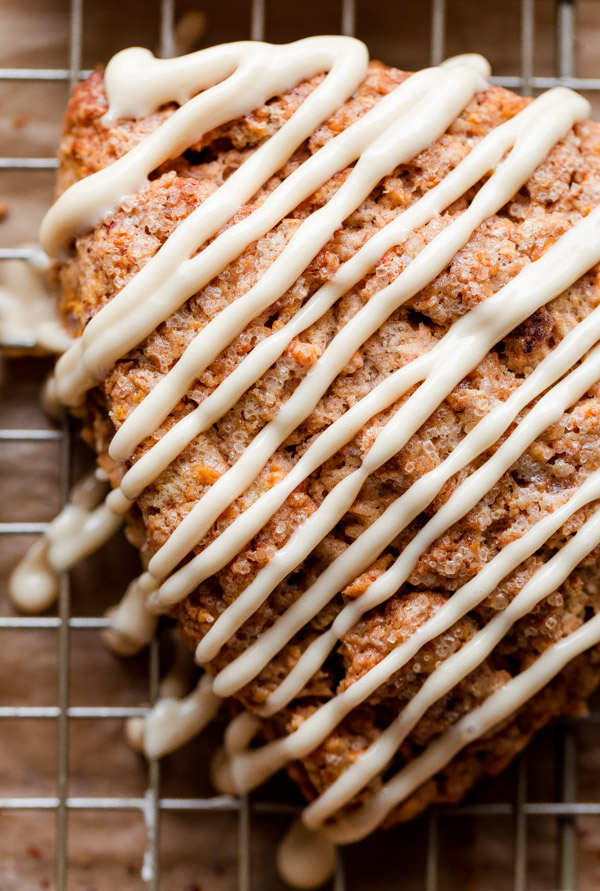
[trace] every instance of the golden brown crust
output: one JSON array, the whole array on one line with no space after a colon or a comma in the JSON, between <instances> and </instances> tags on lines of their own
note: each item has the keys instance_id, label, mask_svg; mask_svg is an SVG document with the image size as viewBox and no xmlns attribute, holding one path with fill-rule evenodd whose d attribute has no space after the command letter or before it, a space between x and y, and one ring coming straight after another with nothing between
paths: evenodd
<instances>
[{"instance_id":1,"label":"golden brown crust","mask_svg":"<svg viewBox=\"0 0 600 891\"><path fill-rule=\"evenodd\" d=\"M600 201L600 128L588 121L562 140L515 198L482 225L441 275L399 310L359 350L310 415L274 455L250 489L226 511L196 549L196 553L293 466L314 437L393 371L430 349L456 319L497 291ZM266 736L289 732L321 703L356 680L415 629L501 549L544 515L555 510L600 462L600 390L596 387L538 439L484 499L422 556L409 579L388 603L364 616L294 703L264 726ZM411 483L442 460L489 409L508 396L567 332L599 303L598 270L593 270L504 339L459 385L401 451L368 480L348 514L229 643L210 668L219 670L247 647ZM289 117L320 79L316 78L204 137L197 145L153 174L149 183L92 232L77 239L73 256L56 270L59 304L66 326L75 334L157 251L177 225ZM146 556L157 551L186 513L234 461L258 430L273 417L340 328L382 287L394 279L420 250L464 209L474 190L383 258L376 268L315 325L293 341L280 360L213 428L197 438L138 500L142 521L132 521L130 534ZM492 86L473 100L444 137L387 177L322 250L290 290L246 329L203 374L153 437L138 447L134 460L210 393L257 343L270 335L376 231L408 207L460 162L482 136L520 110L527 100ZM326 202L350 172L344 169L236 260L117 365L89 398L86 433L116 485L125 469L106 457L110 436L179 357L193 336L219 311L249 289L281 251L303 219ZM332 733L317 751L289 769L309 799L328 786L405 705L437 663L464 644L576 530L594 506L580 512L484 602L444 636L429 645ZM600 604L595 553L557 591L514 627L490 658L424 716L394 761L399 767L465 712L477 705L553 642L576 628ZM368 423L354 439L298 488L244 552L172 611L193 645L334 486L356 467L400 401ZM581 657L498 731L473 745L393 813L387 823L410 817L430 802L457 801L482 773L498 773L552 715L579 710L599 678L597 651ZM60 189L111 162L159 125L174 110L172 105L139 121L119 121L106 130L101 121L106 105L101 71L77 87L70 102L61 149ZM363 575L337 596L238 697L248 709L256 709L286 674L308 644L349 599L359 596L472 468L468 468L445 485L438 497ZM307 156L347 126L408 75L374 64L358 93L327 121L236 217L248 215Z\"/></svg>"}]
</instances>

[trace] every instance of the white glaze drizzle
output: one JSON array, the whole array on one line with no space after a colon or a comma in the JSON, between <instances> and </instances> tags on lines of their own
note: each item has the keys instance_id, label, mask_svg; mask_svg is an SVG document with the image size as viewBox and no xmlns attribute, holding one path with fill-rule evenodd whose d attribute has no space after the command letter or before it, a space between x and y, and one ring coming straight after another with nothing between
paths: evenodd
<instances>
[{"instance_id":1,"label":"white glaze drizzle","mask_svg":"<svg viewBox=\"0 0 600 891\"><path fill-rule=\"evenodd\" d=\"M291 174L248 218L225 231L193 256L287 159L305 138L349 96L366 73L363 46L348 38L312 38L284 48L239 43L164 62L139 49L119 54L107 69L108 123L120 115L142 115L173 99L186 102L150 137L111 166L68 189L48 215L43 228L45 249L56 252L111 213L123 196L143 187L149 173L168 157L175 157L202 134L321 70L330 72L290 120L239 168L216 193L188 217L144 269L97 315L57 366L56 390L63 401L73 405L128 351L335 172L357 160L351 174L329 203L303 223L261 281L202 329L177 364L125 422L111 444L111 455L122 460L159 425L196 378L249 322L279 298L380 179L442 134L478 89L487 70L480 57L463 57L411 77ZM289 474L245 511L209 547L169 577L225 508L252 483L270 456L308 414L350 357L395 309L435 278L487 217L500 210L571 127L589 113L589 105L569 90L549 91L481 141L440 184L366 243L283 329L261 343L199 408L173 427L129 472L105 503L106 512L122 513L194 437L219 419L282 354L292 338L312 324L379 262L384 253L445 209L490 171L494 171L466 210L423 249L392 285L377 293L339 333L278 414L192 510L150 564L135 591L163 607L180 599L237 555L301 482L353 437L366 422L417 384L421 385L381 431L359 469L344 479L219 619L198 647L198 659L209 661L282 579L297 566L345 513L369 475L395 454L496 342L600 261L600 208L592 212L495 295L460 319L431 351L389 377L318 437ZM270 715L290 701L322 663L339 637L368 609L390 597L406 579L422 551L479 500L541 432L600 378L600 347L570 372L599 338L600 317L598 309L574 329L505 403L494 408L445 460L393 504L252 647L212 681L207 674L184 705L171 700L156 710L157 743L144 732L146 750L155 755L165 748L165 726L172 720L172 739L182 738L228 695L250 680L337 591L363 570L436 495L447 480L493 444L529 403L550 388L488 461L466 479L393 564L358 601L349 604L310 647L266 704ZM231 724L217 771L224 788L244 791L288 761L310 753L348 712L410 659L423 644L450 627L546 541L577 510L600 497L600 472L595 472L560 507L503 550L421 628L348 689L324 704L290 736L249 751L258 719L243 713ZM371 748L305 811L304 820L314 828L330 818L384 767L426 709L484 659L517 619L555 589L600 540L600 513L595 513L571 541L534 575L508 607L432 674L411 702ZM388 812L465 746L518 708L573 657L600 640L598 616L546 651L534 664L434 742L362 806L329 822L327 832L337 841L352 841L374 828Z\"/></svg>"},{"instance_id":2,"label":"white glaze drizzle","mask_svg":"<svg viewBox=\"0 0 600 891\"><path fill-rule=\"evenodd\" d=\"M276 863L280 877L291 887L299 889L315 889L321 887L333 873L335 865L336 847L323 834L309 830L300 819L295 819L277 848Z\"/></svg>"},{"instance_id":3,"label":"white glaze drizzle","mask_svg":"<svg viewBox=\"0 0 600 891\"><path fill-rule=\"evenodd\" d=\"M228 755L232 755L242 751L246 748L255 736L260 727L260 719L255 715L247 711L243 711L230 721L226 729L224 736L224 750Z\"/></svg>"},{"instance_id":4,"label":"white glaze drizzle","mask_svg":"<svg viewBox=\"0 0 600 891\"><path fill-rule=\"evenodd\" d=\"M22 559L12 572L9 581L8 589L10 598L16 608L23 613L35 614L46 611L57 599L59 592L59 574L48 562L48 549L49 545L45 538L41 538L31 545Z\"/></svg>"},{"instance_id":5,"label":"white glaze drizzle","mask_svg":"<svg viewBox=\"0 0 600 891\"><path fill-rule=\"evenodd\" d=\"M9 580L9 594L16 607L23 612L39 612L48 609L57 598L59 587L59 573L70 568L82 558L92 553L111 537L121 524L121 518L108 509L103 498L107 487L97 471L92 471L73 487L69 500L58 515L49 525L42 538L34 543L14 570Z\"/></svg>"},{"instance_id":6,"label":"white glaze drizzle","mask_svg":"<svg viewBox=\"0 0 600 891\"><path fill-rule=\"evenodd\" d=\"M31 260L12 259L2 263L2 275L0 283L0 340L6 345L26 343L46 351L61 354L73 343L59 322L47 282L48 259L39 246L26 244L22 247L35 249Z\"/></svg>"},{"instance_id":7,"label":"white glaze drizzle","mask_svg":"<svg viewBox=\"0 0 600 891\"><path fill-rule=\"evenodd\" d=\"M138 579L134 579L129 585L119 603L107 611L106 615L111 621L111 627L102 631L102 637L106 646L115 653L122 656L135 655L151 642L157 627L157 616L147 609L146 595Z\"/></svg>"},{"instance_id":8,"label":"white glaze drizzle","mask_svg":"<svg viewBox=\"0 0 600 891\"><path fill-rule=\"evenodd\" d=\"M212 680L209 674L204 674L190 693L182 698L173 695L172 691L162 695L145 717L130 719L127 724L126 732L130 744L151 759L160 758L180 747L195 737L215 717L222 700L212 693Z\"/></svg>"},{"instance_id":9,"label":"white glaze drizzle","mask_svg":"<svg viewBox=\"0 0 600 891\"><path fill-rule=\"evenodd\" d=\"M58 515L49 525L43 536L32 544L11 574L8 586L10 598L20 612L37 613L47 610L58 597L61 573L98 549L111 538L121 525L123 514L110 509L110 494L105 501L106 482L99 468L85 476L73 487L68 501ZM143 586L138 577L130 583L119 603L107 611L106 615L111 621L111 627L102 631L103 641L110 650L122 656L133 656L150 643L156 629L157 615L149 609Z\"/></svg>"},{"instance_id":10,"label":"white glaze drizzle","mask_svg":"<svg viewBox=\"0 0 600 891\"><path fill-rule=\"evenodd\" d=\"M145 742L147 726L150 727L148 734L152 747L156 750L170 751L171 731L167 722L161 722L152 716L162 700L180 702L186 698L191 691L197 671L189 649L185 644L181 636L177 633L173 635L174 653L173 660L167 672L160 682L158 698L149 714L143 717L137 716L129 718L126 722L126 738L134 749L141 753L145 753ZM172 714L176 715L176 709L171 707ZM125 650L124 655L129 655L129 651Z\"/></svg>"}]
</instances>

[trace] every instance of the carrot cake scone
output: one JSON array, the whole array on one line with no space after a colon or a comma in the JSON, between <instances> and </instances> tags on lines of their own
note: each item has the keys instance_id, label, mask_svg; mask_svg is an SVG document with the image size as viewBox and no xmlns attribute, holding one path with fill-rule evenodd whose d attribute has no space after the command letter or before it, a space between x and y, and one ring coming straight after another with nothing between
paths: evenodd
<instances>
[{"instance_id":1,"label":"carrot cake scone","mask_svg":"<svg viewBox=\"0 0 600 891\"><path fill-rule=\"evenodd\" d=\"M115 614L114 644L134 648L148 639L157 611L173 614L206 674L195 694L196 712L139 729L147 750L156 755L193 733L225 697L238 702L214 774L222 791L246 791L285 766L309 801L302 820L337 842L354 841L379 826L410 818L429 804L456 801L483 775L499 773L544 723L557 714L580 712L599 679L600 407L600 125L588 122L588 102L562 87L530 101L489 83L486 60L470 55L412 74L369 62L363 44L348 37L312 38L282 47L251 43L229 44L172 60L156 60L144 49L125 50L73 90L59 153L58 196L43 225L43 245L51 257L60 317L74 341L57 364L52 393L83 418L83 431L114 491L92 514L87 489L74 506L76 521L52 531L35 553L36 567L64 568L126 518L129 538L140 548L145 570ZM12 583L16 599L26 600L27 566Z\"/></svg>"}]
</instances>

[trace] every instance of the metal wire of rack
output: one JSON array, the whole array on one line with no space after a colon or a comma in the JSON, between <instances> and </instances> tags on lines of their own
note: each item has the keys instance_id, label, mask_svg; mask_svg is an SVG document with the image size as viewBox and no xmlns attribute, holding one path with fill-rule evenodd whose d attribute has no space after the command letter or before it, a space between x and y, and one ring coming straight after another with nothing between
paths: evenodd
<instances>
[{"instance_id":1,"label":"metal wire of rack","mask_svg":"<svg viewBox=\"0 0 600 891\"><path fill-rule=\"evenodd\" d=\"M67 817L71 811L137 811L143 815L148 839L143 873L150 891L159 891L161 886L160 817L168 811L211 813L229 812L237 814L237 891L252 891L250 830L253 814L282 814L295 811L295 805L224 796L194 798L166 797L161 794L161 769L158 761L149 762L144 796L74 797L69 794L69 729L71 720L122 718L146 714L146 708L124 707L86 707L70 705L69 685L71 633L78 629L103 629L110 623L103 617L72 617L69 573L62 574L57 615L44 617L0 616L0 630L48 629L56 632L58 653L57 705L0 707L1 719L54 719L58 728L57 789L56 796L0 797L0 811L52 811L56 816L55 891L66 891L68 883ZM448 818L471 817L509 817L513 824L512 891L528 890L528 822L538 815L558 820L558 862L556 884L563 891L573 891L578 887L576 820L584 816L600 816L600 801L577 801L576 753L576 718L561 721L559 740L562 768L559 800L542 802L527 801L527 765L522 757L517 768L515 800L471 803L430 811L427 823L427 845L422 880L423 891L445 891L439 857L440 843ZM553 76L535 74L535 0L520 0L520 70L517 75L493 77L492 82L529 94L538 89L562 84L580 90L600 92L600 78L575 77L575 0L555 0L556 71ZM71 0L68 68L0 68L0 82L63 82L71 87L90 72L82 69L82 45L85 19L84 0ZM60 487L62 503L66 502L72 479L73 425L66 419L59 430L33 429L0 429L0 442L57 442L60 446ZM435 65L445 56L449 0L430 0L430 60ZM160 0L159 54L170 57L175 51L175 0ZM52 170L58 165L54 157L1 157L0 170ZM249 0L248 34L254 40L264 39L267 22L267 0ZM339 0L339 33L356 34L357 0ZM157 697L159 678L160 645L156 639L150 647L148 686L150 702ZM44 522L2 522L0 534L40 534L48 526ZM36 251L28 248L0 248L0 260L32 260ZM339 855L333 883L333 891L342 891L352 884L346 877L343 852ZM0 343L0 348L30 348L29 342ZM584 720L600 725L600 714L594 713Z\"/></svg>"}]
</instances>

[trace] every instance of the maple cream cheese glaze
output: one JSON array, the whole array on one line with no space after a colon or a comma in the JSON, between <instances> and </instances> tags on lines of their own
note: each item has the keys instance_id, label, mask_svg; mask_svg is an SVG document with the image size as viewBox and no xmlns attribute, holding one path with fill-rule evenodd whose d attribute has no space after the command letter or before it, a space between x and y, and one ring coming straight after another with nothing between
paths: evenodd
<instances>
[{"instance_id":1,"label":"maple cream cheese glaze","mask_svg":"<svg viewBox=\"0 0 600 891\"><path fill-rule=\"evenodd\" d=\"M311 411L360 346L403 304L439 275L482 223L511 199L573 125L590 115L587 101L566 88L545 93L479 141L443 180L370 238L280 329L258 344L200 405L176 424L126 472L120 487L99 504L95 487L85 509L75 500L17 571L12 593L23 609L41 608L51 600L53 572L68 567L112 533L134 501L197 435L211 427L278 360L294 337L309 327L395 247L485 179L467 208L433 238L392 283L380 290L339 331L278 413L184 518L115 611L111 643L125 651L142 645L153 633L156 612L163 612L232 560L261 529L295 489L375 416L419 384L374 440L360 467L340 481L218 619L197 647L197 662L208 663L287 575L308 556L349 509L367 478L401 449L455 387L500 340L600 261L600 207L590 212L499 291L460 318L434 347L387 377L315 439L287 475L250 505L205 549L178 568L224 510L251 485L274 452ZM131 49L116 55L105 72L110 118L143 116L172 100L183 104L156 130L117 161L69 187L48 213L42 227L43 248L55 257L109 215L166 160L177 156L202 134L249 111L309 76L328 72L286 123L180 224L152 259L94 317L58 362L52 392L64 404L75 407L115 364L237 257L342 168L355 165L331 199L299 225L286 247L253 287L212 319L190 343L180 359L121 425L110 446L110 456L123 461L157 429L196 379L250 322L281 297L383 177L439 138L486 83L490 67L479 55L462 56L412 75L292 172L249 216L218 233L326 118L348 99L366 75L368 59L364 44L346 37L317 37L282 47L245 42L210 48L178 59L157 60L147 50ZM171 698L135 733L138 744L157 756L198 730L214 713L221 698L237 693L346 585L367 569L399 533L432 502L447 481L497 442L532 401L538 400L489 458L460 485L393 562L359 598L346 604L330 627L314 639L262 709L271 716L291 701L322 665L339 639L368 611L396 593L428 546L481 500L533 441L600 378L600 307L573 328L511 395L487 413L446 458L395 500L249 648L212 679L208 674L181 706ZM594 513L551 561L536 572L513 600L431 675L386 731L303 812L304 827L323 830L329 840L346 844L371 832L391 810L471 743L513 713L583 651L600 642L600 615L588 620L441 735L361 805L341 811L386 766L428 708L484 660L515 622L554 590L600 542L600 513ZM313 751L339 722L430 642L492 593L500 581L536 551L578 510L600 498L600 475L597 470L558 508L497 554L410 637L347 688L322 705L292 733L256 748L250 746L260 721L244 712L230 726L214 772L222 791L248 791L284 765ZM289 847L298 849L306 831L296 828Z\"/></svg>"}]
</instances>

